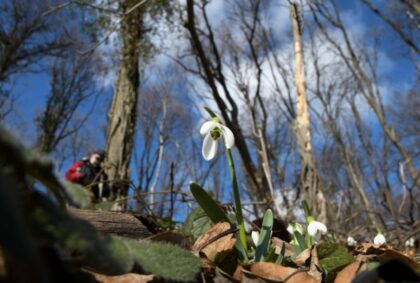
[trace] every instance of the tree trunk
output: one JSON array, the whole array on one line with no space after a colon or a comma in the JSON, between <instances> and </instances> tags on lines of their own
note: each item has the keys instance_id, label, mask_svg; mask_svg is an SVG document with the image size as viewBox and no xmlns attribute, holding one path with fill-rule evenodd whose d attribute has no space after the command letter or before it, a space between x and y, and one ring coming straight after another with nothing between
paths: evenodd
<instances>
[{"instance_id":1,"label":"tree trunk","mask_svg":"<svg viewBox=\"0 0 420 283\"><path fill-rule=\"evenodd\" d=\"M92 224L96 229L98 231L102 233L109 234L117 235L123 237L129 238L140 239L146 238L152 235L152 234L137 217L131 214L126 213L106 211L102 211L83 209L68 208L69 213L75 217L85 220Z\"/></svg>"},{"instance_id":2,"label":"tree trunk","mask_svg":"<svg viewBox=\"0 0 420 283\"><path fill-rule=\"evenodd\" d=\"M310 120L308 103L306 93L304 66L304 60L301 35L303 27L299 14L297 3L290 2L290 11L292 23L293 40L295 55L295 80L297 96L296 113L296 117L292 127L295 133L297 143L301 161L301 188L303 188L305 198L312 210L313 215L320 221L327 224L327 214L326 201L323 192L323 188L322 181L317 171L311 145Z\"/></svg>"},{"instance_id":3,"label":"tree trunk","mask_svg":"<svg viewBox=\"0 0 420 283\"><path fill-rule=\"evenodd\" d=\"M130 0L126 0L121 3L121 9L123 13L130 13L124 15L121 21L122 57L120 64L118 77L111 107L108 118L108 124L106 140L106 147L107 173L110 179L114 184L118 196L122 196L126 195L129 183L129 166L133 145L136 121L138 95L139 81L139 45L142 34L142 12L141 7L130 11L128 10L135 5L136 1Z\"/></svg>"}]
</instances>

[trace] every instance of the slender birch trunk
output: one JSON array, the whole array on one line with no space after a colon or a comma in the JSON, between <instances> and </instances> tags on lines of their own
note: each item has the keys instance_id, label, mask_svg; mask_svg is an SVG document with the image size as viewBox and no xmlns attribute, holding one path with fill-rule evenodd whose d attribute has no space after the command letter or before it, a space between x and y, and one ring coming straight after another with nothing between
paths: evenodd
<instances>
[{"instance_id":1,"label":"slender birch trunk","mask_svg":"<svg viewBox=\"0 0 420 283\"><path fill-rule=\"evenodd\" d=\"M297 143L301 161L301 187L303 188L304 196L306 200L312 208L312 212L317 219L325 223L328 222L326 201L323 192L323 188L322 181L317 171L311 145L310 119L308 101L306 94L304 63L304 59L302 43L302 36L303 26L299 14L298 6L295 2L290 2L290 12L292 24L293 40L295 56L295 79L297 99L296 102L296 117L292 126L295 133Z\"/></svg>"}]
</instances>

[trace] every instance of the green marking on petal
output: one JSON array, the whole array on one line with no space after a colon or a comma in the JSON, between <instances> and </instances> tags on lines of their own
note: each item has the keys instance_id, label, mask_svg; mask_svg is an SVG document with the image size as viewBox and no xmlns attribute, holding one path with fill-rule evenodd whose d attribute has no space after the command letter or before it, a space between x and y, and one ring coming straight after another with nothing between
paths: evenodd
<instances>
[{"instance_id":1,"label":"green marking on petal","mask_svg":"<svg viewBox=\"0 0 420 283\"><path fill-rule=\"evenodd\" d=\"M218 140L223 134L223 133L220 127L213 127L215 128L211 129L210 134L214 141Z\"/></svg>"}]
</instances>

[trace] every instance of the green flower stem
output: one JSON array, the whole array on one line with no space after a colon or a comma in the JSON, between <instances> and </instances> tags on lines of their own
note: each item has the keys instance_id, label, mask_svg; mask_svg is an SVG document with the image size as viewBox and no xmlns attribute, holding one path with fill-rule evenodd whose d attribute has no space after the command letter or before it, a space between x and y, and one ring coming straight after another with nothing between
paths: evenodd
<instances>
[{"instance_id":1,"label":"green flower stem","mask_svg":"<svg viewBox=\"0 0 420 283\"><path fill-rule=\"evenodd\" d=\"M231 150L227 148L226 149L227 155L232 184L235 202L236 214L236 216L239 228L239 237L242 244L245 250L248 251L247 246L245 228L243 217L239 191L236 176L233 159L232 157Z\"/></svg>"},{"instance_id":2,"label":"green flower stem","mask_svg":"<svg viewBox=\"0 0 420 283\"><path fill-rule=\"evenodd\" d=\"M303 200L301 203L302 206L305 214L307 227L306 226L306 230L305 237L306 243L309 249L311 247L313 243L313 239L312 238L309 234L307 230L309 225L314 219L312 216L312 214L308 204L306 200Z\"/></svg>"}]
</instances>

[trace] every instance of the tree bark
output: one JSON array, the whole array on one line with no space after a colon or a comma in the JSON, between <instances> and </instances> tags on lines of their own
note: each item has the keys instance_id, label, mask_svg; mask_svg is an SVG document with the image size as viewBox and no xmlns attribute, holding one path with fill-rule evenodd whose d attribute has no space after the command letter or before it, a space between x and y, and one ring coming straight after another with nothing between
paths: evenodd
<instances>
[{"instance_id":1,"label":"tree bark","mask_svg":"<svg viewBox=\"0 0 420 283\"><path fill-rule=\"evenodd\" d=\"M142 12L141 8L130 10L136 3L136 1L130 0L126 0L121 3L121 9L123 13L130 11L129 14L125 14L121 21L122 55L116 86L111 107L108 118L108 124L106 140L106 149L107 173L110 180L116 184L117 195L124 196L127 192L129 181L129 166L133 145L136 122L139 81L139 55L140 57L139 46L140 40L142 36Z\"/></svg>"},{"instance_id":2,"label":"tree bark","mask_svg":"<svg viewBox=\"0 0 420 283\"><path fill-rule=\"evenodd\" d=\"M140 239L148 237L152 235L152 234L143 224L140 220L133 215L127 213L104 211L82 209L68 208L70 214L77 218L85 220L92 224L96 229L97 231L108 234L112 234L120 236L129 238Z\"/></svg>"},{"instance_id":3,"label":"tree bark","mask_svg":"<svg viewBox=\"0 0 420 283\"><path fill-rule=\"evenodd\" d=\"M297 4L290 1L290 12L292 24L293 39L295 56L295 79L297 99L296 102L296 117L292 124L295 134L301 161L301 187L303 188L304 196L311 208L314 216L320 221L326 224L328 222L326 201L323 192L323 184L316 167L311 145L310 119L308 102L306 94L304 63L304 59L301 34L302 35L303 26L300 18Z\"/></svg>"}]
</instances>

